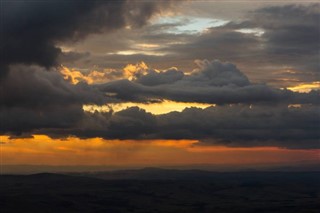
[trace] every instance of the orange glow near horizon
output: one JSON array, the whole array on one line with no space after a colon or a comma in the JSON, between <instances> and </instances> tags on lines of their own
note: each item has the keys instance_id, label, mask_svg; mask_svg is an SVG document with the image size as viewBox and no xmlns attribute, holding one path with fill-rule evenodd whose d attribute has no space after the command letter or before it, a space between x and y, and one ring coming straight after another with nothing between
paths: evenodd
<instances>
[{"instance_id":1,"label":"orange glow near horizon","mask_svg":"<svg viewBox=\"0 0 320 213\"><path fill-rule=\"evenodd\" d=\"M303 160L319 160L319 150L292 150L273 147L256 147L244 148L217 146L203 146L197 145L198 140L108 140L100 138L80 139L75 137L71 137L64 139L52 139L44 135L34 135L33 138L23 138L9 139L9 137L2 135L1 137L1 156L3 165L21 164L44 165L112 165L116 166L145 165L171 165L204 164L220 164L224 165L233 164L284 163L288 163Z\"/></svg>"}]
</instances>

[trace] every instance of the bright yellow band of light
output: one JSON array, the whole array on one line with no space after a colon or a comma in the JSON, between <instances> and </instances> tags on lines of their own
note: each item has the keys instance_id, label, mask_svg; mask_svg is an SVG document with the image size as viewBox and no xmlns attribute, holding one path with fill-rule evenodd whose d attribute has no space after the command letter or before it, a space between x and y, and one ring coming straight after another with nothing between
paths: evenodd
<instances>
[{"instance_id":1,"label":"bright yellow band of light","mask_svg":"<svg viewBox=\"0 0 320 213\"><path fill-rule=\"evenodd\" d=\"M306 93L311 91L312 90L320 90L320 81L316 81L316 82L309 83L305 83L290 87L286 88L290 90L291 90L295 92L302 92Z\"/></svg>"},{"instance_id":2,"label":"bright yellow band of light","mask_svg":"<svg viewBox=\"0 0 320 213\"><path fill-rule=\"evenodd\" d=\"M88 112L92 112L96 111L101 112L109 112L112 107L113 112L117 112L123 110L127 108L136 106L142 109L147 110L145 111L156 115L168 113L173 111L177 111L180 112L189 107L195 107L203 109L208 107L211 106L215 106L214 104L196 103L190 103L178 102L167 100L165 100L159 103L131 103L133 102L115 104L101 105L103 106L93 105L83 105L83 110Z\"/></svg>"}]
</instances>

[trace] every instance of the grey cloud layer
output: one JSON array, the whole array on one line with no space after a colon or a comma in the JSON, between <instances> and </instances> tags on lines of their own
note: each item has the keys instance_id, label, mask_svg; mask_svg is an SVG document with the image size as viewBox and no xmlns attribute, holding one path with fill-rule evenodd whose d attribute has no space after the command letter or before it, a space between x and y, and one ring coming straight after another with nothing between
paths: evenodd
<instances>
[{"instance_id":1,"label":"grey cloud layer","mask_svg":"<svg viewBox=\"0 0 320 213\"><path fill-rule=\"evenodd\" d=\"M79 125L69 129L43 129L36 132L48 134L53 137L59 137L69 135L77 136L82 138L95 137L102 137L108 139L195 139L200 140L202 144L217 144L231 146L276 146L290 148L320 148L319 143L319 121L320 115L317 107L309 106L305 106L301 108L296 108L265 106L255 106L251 107L244 105L239 105L235 106L211 107L205 109L193 108L188 108L181 112L173 112L162 115L154 115L136 107L133 107L113 114L109 113L86 113L83 117Z\"/></svg>"},{"instance_id":2,"label":"grey cloud layer","mask_svg":"<svg viewBox=\"0 0 320 213\"><path fill-rule=\"evenodd\" d=\"M15 65L17 66L12 66L8 75L1 83L0 88L3 92L0 94L1 106L12 107L34 107L54 104L57 105L61 105L71 103L76 103L80 104L87 103L91 103L102 104L106 102L106 97L95 88L91 87L84 83L73 85L63 79L60 73L54 69L50 70L36 66L31 66Z\"/></svg>"},{"instance_id":3,"label":"grey cloud layer","mask_svg":"<svg viewBox=\"0 0 320 213\"><path fill-rule=\"evenodd\" d=\"M10 71L6 77L1 81L0 88L0 110L1 132L11 132L18 135L31 130L49 127L56 128L60 128L69 127L76 124L83 113L82 104L103 104L110 101L99 90L84 83L73 85L68 82L54 69L50 70L36 66L30 66L16 65L10 67Z\"/></svg>"},{"instance_id":4,"label":"grey cloud layer","mask_svg":"<svg viewBox=\"0 0 320 213\"><path fill-rule=\"evenodd\" d=\"M138 77L135 82L125 81L117 81L100 85L88 85L84 83L72 85L55 71L45 72L39 67L12 66L10 72L1 85L1 91L12 91L12 93L1 93L0 113L2 122L1 133L6 134L25 137L31 134L47 134L53 137L63 138L72 135L82 138L101 137L108 139L198 139L203 144L220 144L230 146L277 146L291 148L319 148L320 112L318 104L305 104L298 108L287 108L288 100L297 100L297 103L319 102L319 93L315 92L304 94L275 90L265 85L253 85L233 64L216 61L205 61L199 62L200 68L191 75L185 76L180 70L170 69L165 72L160 73L150 70L149 74ZM204 102L208 99L219 103L238 102L234 106L224 105L204 109L192 108L186 109L182 112L173 112L161 115L154 115L136 107L129 108L118 112L97 112L91 113L83 111L82 104L101 104L119 101L113 97L108 97L104 94L110 85L124 92L117 97L128 100L137 97L146 101L151 101L155 98L168 97L178 101L191 101ZM139 88L125 86L122 82L139 85ZM251 104L263 100L264 104ZM262 92L257 88L263 87ZM154 86L158 90L151 90ZM151 88L147 93L146 88Z\"/></svg>"},{"instance_id":5,"label":"grey cloud layer","mask_svg":"<svg viewBox=\"0 0 320 213\"><path fill-rule=\"evenodd\" d=\"M288 67L294 70L300 70L304 71L305 76L294 76L302 80L307 80L307 76L314 81L319 80L320 67L318 62L319 60L320 38L320 22L319 3L307 6L297 5L289 5L278 7L269 7L256 10L248 14L248 19L241 22L230 22L224 26L210 28L207 32L195 37L186 44L180 44L165 48L164 50L179 54L187 58L199 58L208 57L208 55L217 56L223 60L228 60L243 64L247 71L253 69L249 67L257 67L261 68L270 66L277 67L276 69L281 69L281 67ZM236 31L242 29L253 30L258 29L264 32L260 37L252 33L243 33Z\"/></svg>"},{"instance_id":6,"label":"grey cloud layer","mask_svg":"<svg viewBox=\"0 0 320 213\"><path fill-rule=\"evenodd\" d=\"M257 9L246 14L246 18L239 21L231 21L224 25L217 27L212 27L201 33L191 34L181 32L173 33L175 27L184 23L167 23L144 26L142 30L135 30L119 32L116 36L122 38L120 44L115 45L111 45L110 53L126 50L131 45L130 50L138 50L132 44L139 43L147 43L161 45L152 51L163 54L165 55L152 55L135 54L128 56L113 54L115 55L92 56L78 62L84 66L92 64L96 64L104 66L109 63L118 68L129 62L134 62L145 59L155 67L160 67L174 65L189 71L192 66L192 60L196 59L211 58L218 58L224 61L230 61L234 62L253 79L257 81L272 81L276 78L302 82L310 82L319 80L319 68L320 21L319 4L307 4L303 5L295 5L273 6ZM93 53L97 48L100 51L108 52L108 48L99 47L98 43L91 42ZM284 76L275 72L286 69L293 70L294 72L288 73ZM243 33L240 30L260 30L260 36L254 33ZM103 42L103 37L101 37L99 42ZM145 52L148 54L148 48Z\"/></svg>"},{"instance_id":7,"label":"grey cloud layer","mask_svg":"<svg viewBox=\"0 0 320 213\"><path fill-rule=\"evenodd\" d=\"M247 27L252 28L256 27L264 29L264 33L262 36L265 54L266 57L271 57L274 63L283 64L287 64L299 69L307 71L320 72L320 67L318 61L319 57L320 41L320 12L319 14L320 4L313 4L309 6L289 5L278 7L269 7L260 9L255 11L250 14L251 18L249 21L234 26L234 29Z\"/></svg>"},{"instance_id":8,"label":"grey cloud layer","mask_svg":"<svg viewBox=\"0 0 320 213\"><path fill-rule=\"evenodd\" d=\"M203 60L205 61L197 61L199 68L189 75L187 75L180 71L175 69L171 69L161 72L157 72L150 70L148 74L140 76L134 81L124 80L114 81L96 86L101 90L108 93L112 93L112 97L115 97L123 101L146 102L158 99L167 99L182 102L194 102L218 104L243 103L275 103L300 104L309 103L318 104L320 95L318 91L313 91L309 93L297 93L287 90L276 89L263 84L253 84L248 79L236 66L230 63L224 63L217 60L211 61Z\"/></svg>"}]
</instances>

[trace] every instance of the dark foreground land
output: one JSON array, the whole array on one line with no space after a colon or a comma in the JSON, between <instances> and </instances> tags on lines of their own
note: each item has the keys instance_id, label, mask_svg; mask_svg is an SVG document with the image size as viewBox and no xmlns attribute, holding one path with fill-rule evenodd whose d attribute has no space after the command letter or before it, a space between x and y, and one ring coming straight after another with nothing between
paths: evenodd
<instances>
[{"instance_id":1,"label":"dark foreground land","mask_svg":"<svg viewBox=\"0 0 320 213\"><path fill-rule=\"evenodd\" d=\"M56 174L16 175L0 175L0 213L13 212L102 212L111 213L134 212L166 212L183 213L220 212L224 213L235 212L242 212L246 213L255 212L286 212L291 213L320 212L320 172L247 172L221 173L198 171L194 170L190 171L144 169L144 170L101 173L96 173L64 175Z\"/></svg>"}]
</instances>

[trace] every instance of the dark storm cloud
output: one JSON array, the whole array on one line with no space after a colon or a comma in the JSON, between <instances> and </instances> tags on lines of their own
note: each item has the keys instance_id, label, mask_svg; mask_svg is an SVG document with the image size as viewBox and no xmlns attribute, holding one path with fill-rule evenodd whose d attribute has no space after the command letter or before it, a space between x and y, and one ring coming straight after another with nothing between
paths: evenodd
<instances>
[{"instance_id":1,"label":"dark storm cloud","mask_svg":"<svg viewBox=\"0 0 320 213\"><path fill-rule=\"evenodd\" d=\"M8 134L12 136L18 136L24 133L29 133L37 129L50 128L56 128L60 129L69 128L77 124L83 113L81 104L68 104L64 105L55 105L43 107L34 108L12 107L0 107L1 121L1 134Z\"/></svg>"},{"instance_id":2,"label":"dark storm cloud","mask_svg":"<svg viewBox=\"0 0 320 213\"><path fill-rule=\"evenodd\" d=\"M82 123L74 128L61 130L57 129L43 129L36 133L44 133L54 137L64 137L67 135L74 135L82 138L95 137L102 137L106 139L199 139L203 145L216 144L230 146L274 146L290 148L320 148L319 143L320 130L319 123L320 113L317 107L305 105L300 108L289 108L283 105L279 107L256 105L252 106L244 105L235 105L231 106L224 106L210 107L205 109L193 108L187 108L181 112L173 112L161 115L154 115L136 107L129 108L125 110L112 114L100 113L86 114Z\"/></svg>"},{"instance_id":3,"label":"dark storm cloud","mask_svg":"<svg viewBox=\"0 0 320 213\"><path fill-rule=\"evenodd\" d=\"M187 138L200 139L205 144L218 144L230 146L276 146L292 148L319 148L319 115L319 108L312 106L305 106L301 108L289 108L286 106L280 106L276 107L270 106L253 106L236 105L232 106L209 107L205 109L189 108L180 113L173 112L165 115L160 116L160 121L164 124L161 128L163 133L162 137L178 138L182 135Z\"/></svg>"},{"instance_id":4,"label":"dark storm cloud","mask_svg":"<svg viewBox=\"0 0 320 213\"><path fill-rule=\"evenodd\" d=\"M134 81L124 80L114 81L96 86L101 90L108 93L112 93L112 97L115 97L123 101L148 102L157 99L167 99L182 102L194 102L220 104L233 103L286 103L294 103L298 104L303 103L311 103L318 104L320 94L316 90L309 93L297 93L287 90L282 90L270 87L264 84L252 84L249 80L233 63L224 63L217 60L211 61L203 60L205 61L197 61L199 68L189 75L187 75L178 70L174 69L156 73L155 71L150 70L148 74L141 76Z\"/></svg>"},{"instance_id":5,"label":"dark storm cloud","mask_svg":"<svg viewBox=\"0 0 320 213\"><path fill-rule=\"evenodd\" d=\"M0 86L0 107L1 133L10 132L17 135L36 129L47 128L61 128L72 127L82 118L83 114L82 105L86 103L89 104L103 104L110 101L99 90L84 83L73 85L64 79L58 72L53 69L49 70L38 66L10 65L10 71L6 77L2 80Z\"/></svg>"},{"instance_id":6,"label":"dark storm cloud","mask_svg":"<svg viewBox=\"0 0 320 213\"><path fill-rule=\"evenodd\" d=\"M159 131L158 122L156 116L150 113L148 113L144 110L137 107L133 107L114 113L111 112L105 113L96 112L92 113L85 113L80 122L72 128L58 129L42 129L35 132L42 134L46 134L54 138L58 138L65 137L69 135L73 135L82 138L99 137L111 139L141 139L149 137Z\"/></svg>"},{"instance_id":7,"label":"dark storm cloud","mask_svg":"<svg viewBox=\"0 0 320 213\"><path fill-rule=\"evenodd\" d=\"M44 107L52 105L64 105L78 103L76 104L91 103L102 104L106 102L106 97L96 89L84 83L73 85L63 79L60 73L59 73L53 69L48 72L45 68L34 66L15 65L11 67L10 71L5 79L2 80L0 87L1 91L0 96L0 106L9 107L18 107L22 108L27 107Z\"/></svg>"},{"instance_id":8,"label":"dark storm cloud","mask_svg":"<svg viewBox=\"0 0 320 213\"><path fill-rule=\"evenodd\" d=\"M122 28L128 25L139 26L144 25L153 14L159 12L165 7L171 5L170 1L162 1L156 2L148 1L142 2L126 0L111 1L87 0L70 0L66 1L54 0L45 0L37 1L28 0L24 1L4 1L1 5L1 38L2 42L1 49L2 54L0 63L3 75L9 64L17 63L36 64L47 67L53 66L57 64L57 58L62 52L60 48L55 45L59 42L73 42L84 38L88 35L94 33L100 33Z\"/></svg>"}]
</instances>

